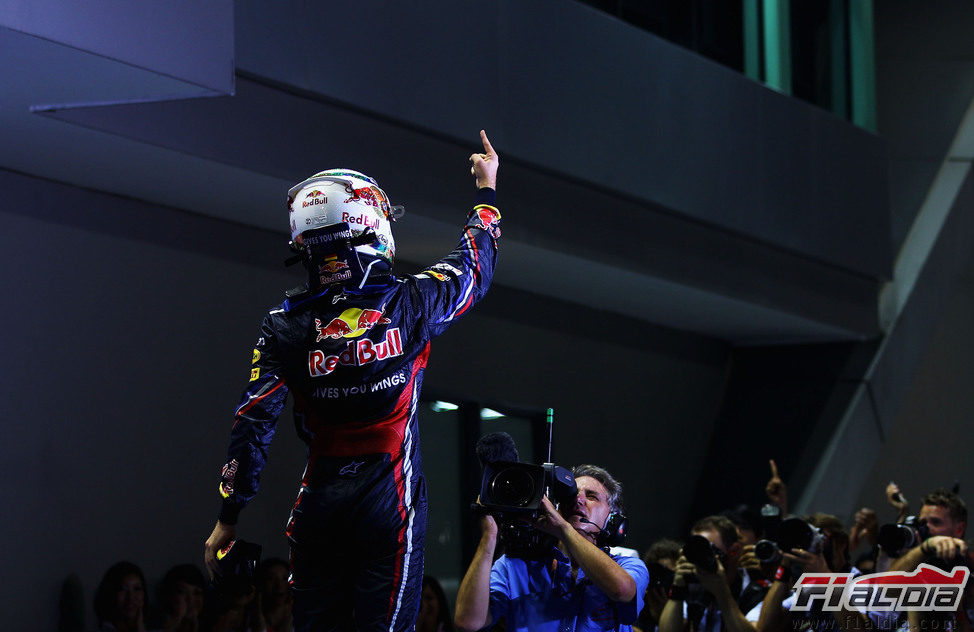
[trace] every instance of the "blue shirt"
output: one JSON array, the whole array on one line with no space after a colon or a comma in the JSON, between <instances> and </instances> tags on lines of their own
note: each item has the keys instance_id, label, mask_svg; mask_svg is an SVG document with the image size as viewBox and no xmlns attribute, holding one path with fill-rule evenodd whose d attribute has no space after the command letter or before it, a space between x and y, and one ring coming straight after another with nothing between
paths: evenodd
<instances>
[{"instance_id":1,"label":"blue shirt","mask_svg":"<svg viewBox=\"0 0 974 632\"><path fill-rule=\"evenodd\" d=\"M576 582L572 582L570 558L558 549L553 547L551 556L559 562L552 578L547 560L530 561L502 556L492 566L490 584L490 612L494 621L506 619L507 632L599 632L606 631L629 632L643 606L643 599L649 580L648 570L639 558L611 555L612 559L622 567L636 582L636 596L632 601L625 603L612 601L585 576L583 570L579 568Z\"/></svg>"}]
</instances>

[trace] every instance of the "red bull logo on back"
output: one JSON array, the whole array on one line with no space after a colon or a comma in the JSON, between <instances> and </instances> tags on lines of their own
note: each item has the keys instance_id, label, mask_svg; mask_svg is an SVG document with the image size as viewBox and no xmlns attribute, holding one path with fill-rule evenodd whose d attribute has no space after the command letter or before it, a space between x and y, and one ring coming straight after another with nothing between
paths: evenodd
<instances>
[{"instance_id":1,"label":"red bull logo on back","mask_svg":"<svg viewBox=\"0 0 974 632\"><path fill-rule=\"evenodd\" d=\"M349 308L323 326L320 319L315 318L315 325L318 332L316 342L328 339L351 338L360 337L377 325L391 323L390 319L383 317L383 311L366 308Z\"/></svg>"},{"instance_id":2,"label":"red bull logo on back","mask_svg":"<svg viewBox=\"0 0 974 632\"><path fill-rule=\"evenodd\" d=\"M326 275L333 275L349 269L348 263L344 260L333 259L319 266L319 274Z\"/></svg>"},{"instance_id":3,"label":"red bull logo on back","mask_svg":"<svg viewBox=\"0 0 974 632\"><path fill-rule=\"evenodd\" d=\"M399 328L390 328L386 333L383 340L375 343L367 338L357 341L349 341L344 350L337 354L329 355L320 350L312 350L309 354L309 373L313 378L328 375L340 366L362 366L375 362L402 355L403 351L400 332Z\"/></svg>"}]
</instances>

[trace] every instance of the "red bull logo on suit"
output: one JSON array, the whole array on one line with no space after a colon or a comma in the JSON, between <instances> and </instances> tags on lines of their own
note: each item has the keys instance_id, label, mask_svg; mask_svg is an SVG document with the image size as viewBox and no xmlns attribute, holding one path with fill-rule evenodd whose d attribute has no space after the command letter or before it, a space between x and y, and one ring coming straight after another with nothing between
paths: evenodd
<instances>
[{"instance_id":1,"label":"red bull logo on suit","mask_svg":"<svg viewBox=\"0 0 974 632\"><path fill-rule=\"evenodd\" d=\"M316 318L315 325L318 332L316 343L326 339L352 338L361 336L378 324L387 324L391 322L388 318L384 318L381 310L350 308L343 311L338 317L334 318L326 325L322 325L321 320Z\"/></svg>"},{"instance_id":2,"label":"red bull logo on suit","mask_svg":"<svg viewBox=\"0 0 974 632\"><path fill-rule=\"evenodd\" d=\"M500 215L498 211L492 207L486 206L479 206L474 208L473 217L476 218L474 226L488 232L496 239L500 237L500 230L499 225Z\"/></svg>"},{"instance_id":3,"label":"red bull logo on suit","mask_svg":"<svg viewBox=\"0 0 974 632\"><path fill-rule=\"evenodd\" d=\"M367 338L357 341L349 341L345 349L336 355L327 355L324 351L314 350L309 353L309 374L313 377L318 377L330 374L339 366L362 366L375 362L402 355L403 351L400 332L399 328L390 328L386 333L383 340L375 343Z\"/></svg>"}]
</instances>

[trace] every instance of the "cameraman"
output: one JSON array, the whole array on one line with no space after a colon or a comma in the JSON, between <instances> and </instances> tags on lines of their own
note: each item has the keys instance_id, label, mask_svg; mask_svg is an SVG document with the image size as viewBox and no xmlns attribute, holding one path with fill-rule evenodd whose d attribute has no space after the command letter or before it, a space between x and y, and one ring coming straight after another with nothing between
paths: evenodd
<instances>
[{"instance_id":1,"label":"cameraman","mask_svg":"<svg viewBox=\"0 0 974 632\"><path fill-rule=\"evenodd\" d=\"M963 539L966 530L967 512L965 503L957 494L943 489L937 489L925 497L918 517L920 522L926 524L929 536L918 545L893 561L890 567L890 571L914 571L920 563L938 559L951 562L967 553L967 544Z\"/></svg>"},{"instance_id":2,"label":"cameraman","mask_svg":"<svg viewBox=\"0 0 974 632\"><path fill-rule=\"evenodd\" d=\"M695 623L694 630L713 632L725 630L732 632L751 632L755 627L746 620L744 613L761 603L766 590L751 579L749 575L739 564L742 549L736 525L727 517L716 515L701 519L691 528L691 534L708 540L713 550L715 568L712 572L691 562L686 557L687 546L678 561L669 599L663 609L659 622L659 632L683 632L691 620ZM704 599L692 598L688 585L695 577L705 592Z\"/></svg>"},{"instance_id":3,"label":"cameraman","mask_svg":"<svg viewBox=\"0 0 974 632\"><path fill-rule=\"evenodd\" d=\"M543 560L528 560L503 556L492 564L498 530L494 518L488 515L481 517L482 538L458 591L455 621L460 630L474 632L504 619L507 631L613 630L628 631L636 620L649 579L645 564L638 558L609 555L595 544L611 513L621 513L621 485L604 469L591 465L580 465L572 471L578 490L574 503L565 502L557 510L547 497L542 499L543 512L536 520L534 527L557 538L558 543Z\"/></svg>"}]
</instances>

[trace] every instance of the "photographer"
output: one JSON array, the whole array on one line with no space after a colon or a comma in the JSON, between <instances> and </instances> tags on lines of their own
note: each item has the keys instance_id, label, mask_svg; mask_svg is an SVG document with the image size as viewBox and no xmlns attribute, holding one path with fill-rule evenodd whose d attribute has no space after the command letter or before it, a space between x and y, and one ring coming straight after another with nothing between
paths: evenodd
<instances>
[{"instance_id":1,"label":"photographer","mask_svg":"<svg viewBox=\"0 0 974 632\"><path fill-rule=\"evenodd\" d=\"M591 465L580 465L572 471L578 489L574 502L563 502L557 510L548 498L542 499L542 511L534 523L534 528L557 538L557 545L541 560L528 560L504 555L492 564L498 533L496 520L490 515L481 516L482 536L473 560L462 581L458 592L455 619L458 629L470 632L482 629L503 619L507 630L555 631L564 629L628 631L636 620L649 579L645 564L637 558L609 555L595 544L611 513L621 513L621 485L604 469Z\"/></svg>"},{"instance_id":2,"label":"photographer","mask_svg":"<svg viewBox=\"0 0 974 632\"><path fill-rule=\"evenodd\" d=\"M683 632L692 621L694 630L744 632L754 631L754 626L747 621L744 614L760 603L766 590L753 581L739 563L742 550L736 525L728 517L716 515L701 519L691 528L692 537L684 547L676 569L670 594L659 620L659 632ZM697 579L705 594L701 595L690 582ZM708 545L698 538L704 538ZM692 543L699 543L695 548Z\"/></svg>"},{"instance_id":3,"label":"photographer","mask_svg":"<svg viewBox=\"0 0 974 632\"><path fill-rule=\"evenodd\" d=\"M664 538L653 543L644 554L643 559L649 573L650 581L644 596L645 605L639 614L638 620L634 627L634 632L655 632L658 628L658 622L667 600L667 596L676 569L677 561L681 555L682 543L674 540Z\"/></svg>"},{"instance_id":4,"label":"photographer","mask_svg":"<svg viewBox=\"0 0 974 632\"><path fill-rule=\"evenodd\" d=\"M808 545L786 549L782 546L780 565L764 601L747 615L748 620L757 623L757 632L782 632L786 630L832 630L838 628L844 630L861 630L870 626L865 616L855 611L845 610L828 613L822 611L820 605L809 612L794 613L790 611L794 598L792 589L795 582L803 573L845 573L860 574L849 563L848 553L849 537L841 521L833 515L819 513L808 517L806 521L809 526L817 530L817 534Z\"/></svg>"},{"instance_id":5,"label":"photographer","mask_svg":"<svg viewBox=\"0 0 974 632\"><path fill-rule=\"evenodd\" d=\"M938 559L946 561L952 561L967 553L967 545L963 538L966 530L967 512L965 503L957 494L943 489L938 489L925 496L918 518L920 522L925 524L929 535L926 539L893 561L889 570L896 571L914 571L920 563Z\"/></svg>"},{"instance_id":6,"label":"photographer","mask_svg":"<svg viewBox=\"0 0 974 632\"><path fill-rule=\"evenodd\" d=\"M956 493L943 489L936 489L923 498L918 520L926 536L921 542L892 561L890 570L910 572L916 570L920 563L926 563L948 570L956 566L970 565L967 555L968 547L963 539L966 530L967 512L965 503ZM958 626L961 621L966 622L971 619L963 604L957 612L945 612L923 613L913 611L906 613L881 613L881 623L888 627L903 625L905 619L913 629L931 629L935 625L945 627ZM967 590L966 604L970 602L970 583Z\"/></svg>"}]
</instances>

